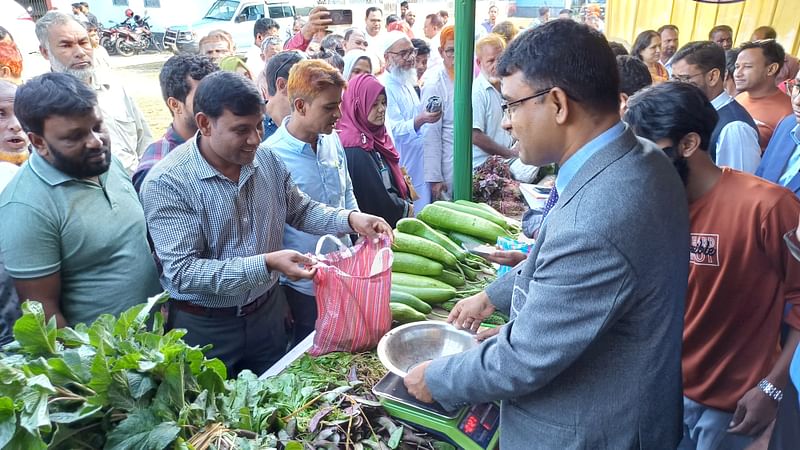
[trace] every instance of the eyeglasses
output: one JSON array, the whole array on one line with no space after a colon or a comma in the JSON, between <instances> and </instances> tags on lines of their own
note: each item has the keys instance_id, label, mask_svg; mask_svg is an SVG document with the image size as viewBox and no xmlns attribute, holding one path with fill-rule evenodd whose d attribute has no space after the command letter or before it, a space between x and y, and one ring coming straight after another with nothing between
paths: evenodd
<instances>
[{"instance_id":1,"label":"eyeglasses","mask_svg":"<svg viewBox=\"0 0 800 450\"><path fill-rule=\"evenodd\" d=\"M527 101L533 99L537 98L550 93L553 87L551 87L546 89L538 91L530 96L511 102L507 102L502 105L502 109L505 116L510 119L513 114L513 112L518 106Z\"/></svg>"},{"instance_id":2,"label":"eyeglasses","mask_svg":"<svg viewBox=\"0 0 800 450\"><path fill-rule=\"evenodd\" d=\"M795 79L791 79L784 82L785 89L787 94L792 98L797 97L800 93L800 83Z\"/></svg>"},{"instance_id":3,"label":"eyeglasses","mask_svg":"<svg viewBox=\"0 0 800 450\"><path fill-rule=\"evenodd\" d=\"M399 55L401 59L408 59L411 57L415 57L417 54L417 49L415 48L410 48L412 49L407 49L402 51L396 52L386 52L386 53Z\"/></svg>"},{"instance_id":4,"label":"eyeglasses","mask_svg":"<svg viewBox=\"0 0 800 450\"><path fill-rule=\"evenodd\" d=\"M455 53L455 48L447 48L442 52L448 57L453 57Z\"/></svg>"},{"instance_id":5,"label":"eyeglasses","mask_svg":"<svg viewBox=\"0 0 800 450\"><path fill-rule=\"evenodd\" d=\"M352 41L354 45L359 46L368 47L369 43L368 42L364 40L355 39Z\"/></svg>"},{"instance_id":6,"label":"eyeglasses","mask_svg":"<svg viewBox=\"0 0 800 450\"><path fill-rule=\"evenodd\" d=\"M673 74L671 77L672 80L688 83L693 79L698 76L705 75L705 73L704 72L700 72L692 75L679 75Z\"/></svg>"},{"instance_id":7,"label":"eyeglasses","mask_svg":"<svg viewBox=\"0 0 800 450\"><path fill-rule=\"evenodd\" d=\"M273 86L277 86L277 80L280 76L281 72L287 65L292 64L292 65L302 60L309 59L305 54L301 52L296 50L284 52L281 53L290 53L289 57L281 64L275 72L272 82ZM285 77L283 78L288 78L288 73Z\"/></svg>"},{"instance_id":8,"label":"eyeglasses","mask_svg":"<svg viewBox=\"0 0 800 450\"><path fill-rule=\"evenodd\" d=\"M281 41L279 37L278 37L273 36L266 38L262 41L261 48L262 52L266 50L269 46L280 45Z\"/></svg>"}]
</instances>

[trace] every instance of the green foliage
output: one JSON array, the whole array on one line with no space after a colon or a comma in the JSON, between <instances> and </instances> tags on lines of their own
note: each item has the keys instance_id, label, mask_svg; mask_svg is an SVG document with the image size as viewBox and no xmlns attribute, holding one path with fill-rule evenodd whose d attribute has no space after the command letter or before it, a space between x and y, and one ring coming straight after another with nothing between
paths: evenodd
<instances>
[{"instance_id":1,"label":"green foliage","mask_svg":"<svg viewBox=\"0 0 800 450\"><path fill-rule=\"evenodd\" d=\"M243 371L237 379L228 380L225 364L216 359L206 359L201 348L187 346L182 339L185 330L164 331L163 319L158 311L151 318L149 311L167 297L156 297L123 313L117 318L105 314L88 326L80 324L72 328L57 329L54 320L46 321L41 305L31 301L22 305L23 314L14 327L16 341L6 346L0 354L0 449L79 449L142 450L224 448L211 443L222 439L230 449L301 448L312 442L334 447L345 440L379 440L368 423L367 412L374 413L380 404L366 399L354 374L360 360L358 371L374 378L380 364L375 356L333 354L314 359L305 354L278 376L261 381L250 371ZM396 432L382 439L398 446L400 435ZM348 437L339 436L345 429Z\"/></svg>"}]
</instances>

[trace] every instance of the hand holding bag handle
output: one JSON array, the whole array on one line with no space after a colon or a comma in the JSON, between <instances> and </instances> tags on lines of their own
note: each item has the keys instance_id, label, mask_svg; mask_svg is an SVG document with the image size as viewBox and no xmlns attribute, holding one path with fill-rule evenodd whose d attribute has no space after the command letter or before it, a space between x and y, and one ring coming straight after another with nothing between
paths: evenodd
<instances>
[{"instance_id":1,"label":"hand holding bag handle","mask_svg":"<svg viewBox=\"0 0 800 450\"><path fill-rule=\"evenodd\" d=\"M337 236L330 234L321 236L316 245L315 255L319 257L324 256L321 252L323 244L329 240L336 244L340 252L351 258L353 255L352 249L344 244ZM392 254L387 265L391 266L393 259L393 254L390 247L384 247L377 252L372 263L369 276L373 276L379 273L383 270L381 256L385 251L389 251ZM379 238L382 240L386 238Z\"/></svg>"}]
</instances>

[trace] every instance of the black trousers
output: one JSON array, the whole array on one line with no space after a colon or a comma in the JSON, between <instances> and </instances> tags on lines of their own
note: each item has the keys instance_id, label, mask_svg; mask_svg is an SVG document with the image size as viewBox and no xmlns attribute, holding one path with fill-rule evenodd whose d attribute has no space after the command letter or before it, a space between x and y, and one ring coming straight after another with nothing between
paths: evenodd
<instances>
[{"instance_id":1,"label":"black trousers","mask_svg":"<svg viewBox=\"0 0 800 450\"><path fill-rule=\"evenodd\" d=\"M302 293L288 286L284 285L285 294L291 312L292 320L292 339L291 348L299 343L312 332L315 330L315 324L317 317L317 312L316 297Z\"/></svg>"},{"instance_id":2,"label":"black trousers","mask_svg":"<svg viewBox=\"0 0 800 450\"><path fill-rule=\"evenodd\" d=\"M281 285L277 285L267 294L270 298L254 312L242 317L213 317L195 314L173 307L169 308L168 328L183 328L187 330L184 340L188 345L204 346L208 344L214 345L206 354L206 358L218 358L226 364L229 378L234 378L243 370L247 369L259 376L286 353L289 338L288 327L288 305Z\"/></svg>"}]
</instances>

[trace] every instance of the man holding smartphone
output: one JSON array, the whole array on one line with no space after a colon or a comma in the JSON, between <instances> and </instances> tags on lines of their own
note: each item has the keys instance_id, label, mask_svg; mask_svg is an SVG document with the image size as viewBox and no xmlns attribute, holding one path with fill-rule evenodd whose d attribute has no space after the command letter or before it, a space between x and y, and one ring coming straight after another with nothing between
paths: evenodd
<instances>
[{"instance_id":1,"label":"man holding smartphone","mask_svg":"<svg viewBox=\"0 0 800 450\"><path fill-rule=\"evenodd\" d=\"M383 45L383 55L386 61L386 74L383 81L386 88L387 102L387 124L390 128L397 149L400 154L400 163L407 171L411 178L410 182L419 196L414 202L415 211L419 211L430 202L430 189L424 178L424 155L422 133L423 125L438 122L441 117L441 111L435 112L425 111L415 90L417 82L416 61L416 50L407 36L398 30L388 33Z\"/></svg>"}]
</instances>

